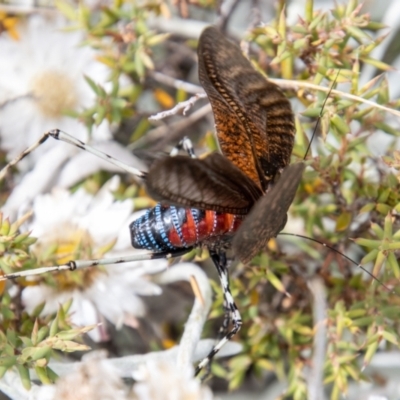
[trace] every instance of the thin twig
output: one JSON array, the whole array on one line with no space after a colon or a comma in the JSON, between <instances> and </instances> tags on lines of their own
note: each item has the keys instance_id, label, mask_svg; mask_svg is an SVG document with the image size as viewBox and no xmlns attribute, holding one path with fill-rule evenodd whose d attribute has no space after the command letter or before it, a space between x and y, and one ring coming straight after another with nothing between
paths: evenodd
<instances>
[{"instance_id":1,"label":"thin twig","mask_svg":"<svg viewBox=\"0 0 400 400\"><path fill-rule=\"evenodd\" d=\"M326 351L326 343L327 331L326 324L327 312L326 291L323 282L319 277L314 277L308 284L310 290L313 296L313 310L314 332L314 347L313 356L311 362L311 369L309 372L307 381L308 385L308 400L324 400L323 383L323 374Z\"/></svg>"},{"instance_id":2,"label":"thin twig","mask_svg":"<svg viewBox=\"0 0 400 400\"><path fill-rule=\"evenodd\" d=\"M182 263L164 271L153 279L160 284L166 284L178 281L189 281L194 276L201 295L201 300L195 297L193 308L185 325L185 329L181 339L177 357L177 365L180 370L184 371L192 365L192 361L195 350L198 343L212 303L212 292L208 277L200 268L193 264L187 263Z\"/></svg>"},{"instance_id":3,"label":"thin twig","mask_svg":"<svg viewBox=\"0 0 400 400\"><path fill-rule=\"evenodd\" d=\"M154 150L162 149L167 143L178 140L183 136L182 131L186 129L211 111L210 105L206 105L189 116L189 117L169 126L162 126L148 132L148 134L141 140L137 141L129 147L132 149L151 145L156 142ZM309 82L280 79L270 79L270 81L283 88L296 89L301 87L333 94L375 107L399 117L400 117L400 111L384 106L358 96L327 87L316 85ZM171 110L167 112L160 117L157 115L152 118L156 119L160 119L175 113L186 105L186 102L183 102L178 105ZM189 104L194 100L190 99L187 102ZM171 84L177 80L172 79ZM170 132L172 132L167 137L165 136ZM164 79L166 76L162 74ZM200 96L197 98L201 98L204 96Z\"/></svg>"},{"instance_id":4,"label":"thin twig","mask_svg":"<svg viewBox=\"0 0 400 400\"><path fill-rule=\"evenodd\" d=\"M35 6L25 5L1 4L0 7L0 11L3 11L7 13L14 14L29 14L38 13L55 15L55 14L59 13L59 11L56 7L49 5L48 6L42 5L33 5Z\"/></svg>"},{"instance_id":5,"label":"thin twig","mask_svg":"<svg viewBox=\"0 0 400 400\"><path fill-rule=\"evenodd\" d=\"M327 93L331 90L331 93L346 98L362 103L363 103L390 113L396 116L400 117L400 111L384 106L358 96L335 89L330 89L330 87L325 87L313 84L309 82L304 81L300 81L280 79L269 79L270 81L283 88L289 89L306 88L325 92Z\"/></svg>"},{"instance_id":6,"label":"thin twig","mask_svg":"<svg viewBox=\"0 0 400 400\"><path fill-rule=\"evenodd\" d=\"M188 93L194 94L205 93L202 87L182 80L176 79L162 73L155 71L151 71L150 75L154 80L167 86L173 87L179 90L183 90Z\"/></svg>"},{"instance_id":7,"label":"thin twig","mask_svg":"<svg viewBox=\"0 0 400 400\"><path fill-rule=\"evenodd\" d=\"M182 114L185 115L190 109L199 99L207 97L205 93L199 93L185 101L178 103L176 106L169 110L163 111L154 115L149 117L149 121L157 121L173 115L176 115L182 108L183 110Z\"/></svg>"},{"instance_id":8,"label":"thin twig","mask_svg":"<svg viewBox=\"0 0 400 400\"><path fill-rule=\"evenodd\" d=\"M178 142L185 134L186 129L187 129L196 122L211 112L211 104L206 104L206 105L197 110L186 118L182 119L171 125L164 125L149 131L145 136L128 146L129 149L136 149L144 147L152 146L152 150L156 151L165 149L165 145L171 142Z\"/></svg>"}]
</instances>

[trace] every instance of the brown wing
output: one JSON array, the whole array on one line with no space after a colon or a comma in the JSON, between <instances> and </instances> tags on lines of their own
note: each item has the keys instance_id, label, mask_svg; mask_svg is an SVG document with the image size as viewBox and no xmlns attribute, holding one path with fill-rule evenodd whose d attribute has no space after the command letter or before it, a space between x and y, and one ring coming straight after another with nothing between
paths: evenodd
<instances>
[{"instance_id":1,"label":"brown wing","mask_svg":"<svg viewBox=\"0 0 400 400\"><path fill-rule=\"evenodd\" d=\"M153 163L146 177L146 187L150 196L159 201L183 207L191 207L241 215L247 214L256 201L262 196L262 192L251 179L219 153L214 153L204 159L194 159L184 156L167 157Z\"/></svg>"},{"instance_id":2,"label":"brown wing","mask_svg":"<svg viewBox=\"0 0 400 400\"><path fill-rule=\"evenodd\" d=\"M289 165L282 173L277 183L271 188L269 192L260 199L253 208L248 216L240 227L233 240L233 250L236 256L244 263L249 262L268 242L271 238L276 237L286 224L287 218L287 212L293 200L302 176L305 166L303 162Z\"/></svg>"},{"instance_id":3,"label":"brown wing","mask_svg":"<svg viewBox=\"0 0 400 400\"><path fill-rule=\"evenodd\" d=\"M250 63L242 54L238 46L227 39L214 27L208 27L203 32L200 38L198 47L199 69L199 79L209 98L213 110L218 138L222 152L231 162L239 168L261 188L265 191L277 172L289 164L294 141L295 130L293 113L289 102L278 87L269 81L254 69Z\"/></svg>"}]
</instances>

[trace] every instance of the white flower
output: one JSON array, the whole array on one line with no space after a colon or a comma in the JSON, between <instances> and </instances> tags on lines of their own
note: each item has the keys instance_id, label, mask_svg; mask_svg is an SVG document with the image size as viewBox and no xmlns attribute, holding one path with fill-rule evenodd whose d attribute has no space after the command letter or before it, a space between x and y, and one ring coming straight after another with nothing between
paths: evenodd
<instances>
[{"instance_id":1,"label":"white flower","mask_svg":"<svg viewBox=\"0 0 400 400\"><path fill-rule=\"evenodd\" d=\"M64 114L66 110L78 111L92 105L95 98L95 94L84 79L85 74L98 84L106 84L109 71L105 66L95 60L95 52L88 47L79 46L84 38L82 32L62 32L66 25L60 15L51 19L37 15L29 17L24 26L20 27L20 41L15 41L7 35L0 35L0 140L2 149L6 150L8 158L12 159L36 141L45 132L55 128L63 130L84 141L88 139L88 129L79 121ZM35 195L50 190L52 183L62 187L68 187L101 168L117 171L116 167L68 144L49 139L28 157L21 161L18 166L19 170L29 171L12 193L3 210L8 215L13 216L17 208L33 199ZM114 157L140 168L134 157L117 143L110 141L111 134L107 121L93 128L93 139L100 142L95 146L106 150Z\"/></svg>"},{"instance_id":2,"label":"white flower","mask_svg":"<svg viewBox=\"0 0 400 400\"><path fill-rule=\"evenodd\" d=\"M133 374L134 379L138 381L132 388L137 400L184 400L188 399L195 400L213 400L213 395L210 389L206 386L202 385L200 381L193 376L194 374L193 368L189 367L183 372L177 368L176 364L170 360L161 360L157 361L150 361L140 367L141 368Z\"/></svg>"},{"instance_id":3,"label":"white flower","mask_svg":"<svg viewBox=\"0 0 400 400\"><path fill-rule=\"evenodd\" d=\"M71 133L82 140L86 138L87 132L85 126L75 119L64 115L65 111L70 110L78 111L92 105L95 96L84 78L85 74L98 83L106 83L108 71L105 66L95 60L95 53L89 47L79 47L83 37L82 32L62 32L66 25L61 17L48 18L36 15L29 18L20 29L21 40L16 41L4 34L0 38L0 100L0 125L1 145L8 153L9 158L14 157L39 138L42 133L56 127ZM109 137L108 126L103 126L96 132L102 139ZM41 152L35 152L33 158L38 158Z\"/></svg>"},{"instance_id":4,"label":"white flower","mask_svg":"<svg viewBox=\"0 0 400 400\"><path fill-rule=\"evenodd\" d=\"M78 256L85 259L103 257L104 248L116 241L113 251L118 251L118 256L124 251L131 254L135 251L130 244L128 224L136 218L131 215L132 201L128 200L121 202L114 201L111 191L118 187L118 177L113 177L94 198L82 189L73 194L61 189L55 190L50 194L38 196L33 203L33 221L28 228L38 240L33 249L40 261L41 255L49 253L50 249L55 249L54 262L63 263ZM104 317L118 327L124 323L133 327L137 326L136 318L145 315L145 307L138 295L157 295L162 291L158 286L148 281L144 275L158 272L166 268L167 260L152 260L107 266L103 268L94 267L72 272L63 272L52 276L54 288L43 283L23 289L22 297L27 311L32 312L35 307L43 302L46 303L42 314L49 314L57 311L59 305L73 297L73 303L71 307L72 322L78 325L98 324ZM97 341L106 339L107 335L103 326L90 332L92 339ZM115 256L115 253L109 252L107 256Z\"/></svg>"},{"instance_id":5,"label":"white flower","mask_svg":"<svg viewBox=\"0 0 400 400\"><path fill-rule=\"evenodd\" d=\"M128 391L118 374L118 372L108 361L102 351L86 354L81 364L71 373L59 379L56 383L55 388L54 399L72 400L79 399L126 400L131 397L127 395Z\"/></svg>"},{"instance_id":6,"label":"white flower","mask_svg":"<svg viewBox=\"0 0 400 400\"><path fill-rule=\"evenodd\" d=\"M12 369L7 371L0 380L0 390L13 399L40 400L75 400L79 399L94 400L124 400L133 399L128 394L127 386L125 386L119 375L118 370L106 359L103 351L96 351L84 355L80 363L71 364L69 372L65 375L59 378L54 385L37 385L33 383L28 390L22 386L20 375Z\"/></svg>"}]
</instances>

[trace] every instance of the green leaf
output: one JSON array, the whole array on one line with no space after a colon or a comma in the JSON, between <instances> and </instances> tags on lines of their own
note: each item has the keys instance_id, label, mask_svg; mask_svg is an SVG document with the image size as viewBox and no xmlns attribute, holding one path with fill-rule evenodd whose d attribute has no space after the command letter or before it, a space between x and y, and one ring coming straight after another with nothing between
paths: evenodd
<instances>
[{"instance_id":1,"label":"green leaf","mask_svg":"<svg viewBox=\"0 0 400 400\"><path fill-rule=\"evenodd\" d=\"M367 255L362 258L361 263L363 265L364 265L375 260L377 256L379 251L378 249L373 249L375 250L370 251Z\"/></svg>"},{"instance_id":2,"label":"green leaf","mask_svg":"<svg viewBox=\"0 0 400 400\"><path fill-rule=\"evenodd\" d=\"M388 213L385 218L384 227L384 238L391 241L393 228L392 219L390 213Z\"/></svg>"},{"instance_id":3,"label":"green leaf","mask_svg":"<svg viewBox=\"0 0 400 400\"><path fill-rule=\"evenodd\" d=\"M53 383L51 379L49 379L47 372L47 368L45 367L35 367L35 371L38 377L43 384L51 384Z\"/></svg>"},{"instance_id":4,"label":"green leaf","mask_svg":"<svg viewBox=\"0 0 400 400\"><path fill-rule=\"evenodd\" d=\"M391 207L386 204L379 203L376 205L376 209L380 214L384 215L386 215L391 211Z\"/></svg>"},{"instance_id":5,"label":"green leaf","mask_svg":"<svg viewBox=\"0 0 400 400\"><path fill-rule=\"evenodd\" d=\"M281 63L286 60L290 59L292 55L291 52L286 50L287 51L284 51L276 57L271 61L270 65L275 65Z\"/></svg>"},{"instance_id":6,"label":"green leaf","mask_svg":"<svg viewBox=\"0 0 400 400\"><path fill-rule=\"evenodd\" d=\"M0 379L3 378L8 369L7 367L0 366Z\"/></svg>"},{"instance_id":7,"label":"green leaf","mask_svg":"<svg viewBox=\"0 0 400 400\"><path fill-rule=\"evenodd\" d=\"M38 321L36 318L35 320L31 335L31 340L33 345L36 346L38 338Z\"/></svg>"},{"instance_id":8,"label":"green leaf","mask_svg":"<svg viewBox=\"0 0 400 400\"><path fill-rule=\"evenodd\" d=\"M364 309L356 309L348 311L346 315L350 318L352 319L361 317L366 315L367 311Z\"/></svg>"},{"instance_id":9,"label":"green leaf","mask_svg":"<svg viewBox=\"0 0 400 400\"><path fill-rule=\"evenodd\" d=\"M376 236L381 240L384 238L384 231L381 226L375 223L372 223L371 225L371 229Z\"/></svg>"},{"instance_id":10,"label":"green leaf","mask_svg":"<svg viewBox=\"0 0 400 400\"><path fill-rule=\"evenodd\" d=\"M5 367L6 369L10 368L10 367L15 365L17 361L17 357L15 356L3 356L5 357L0 357L0 365L1 367Z\"/></svg>"},{"instance_id":11,"label":"green leaf","mask_svg":"<svg viewBox=\"0 0 400 400\"><path fill-rule=\"evenodd\" d=\"M381 246L386 250L399 250L400 248L400 242L391 242L393 243L388 243L384 245L386 246Z\"/></svg>"},{"instance_id":12,"label":"green leaf","mask_svg":"<svg viewBox=\"0 0 400 400\"><path fill-rule=\"evenodd\" d=\"M390 189L386 189L382 191L381 191L377 200L377 202L384 203L386 202L391 192L391 190Z\"/></svg>"},{"instance_id":13,"label":"green leaf","mask_svg":"<svg viewBox=\"0 0 400 400\"><path fill-rule=\"evenodd\" d=\"M344 135L350 132L350 128L347 124L338 114L334 114L330 119L333 126L337 129L340 134Z\"/></svg>"},{"instance_id":14,"label":"green leaf","mask_svg":"<svg viewBox=\"0 0 400 400\"><path fill-rule=\"evenodd\" d=\"M147 45L151 47L159 44L163 42L170 37L171 34L169 33L164 33L162 34L158 34L151 37L146 40Z\"/></svg>"},{"instance_id":15,"label":"green leaf","mask_svg":"<svg viewBox=\"0 0 400 400\"><path fill-rule=\"evenodd\" d=\"M377 350L379 345L379 341L377 339L376 341L369 345L365 354L364 359L363 365L365 366L369 364Z\"/></svg>"},{"instance_id":16,"label":"green leaf","mask_svg":"<svg viewBox=\"0 0 400 400\"><path fill-rule=\"evenodd\" d=\"M287 294L287 292L284 286L277 276L274 274L269 270L266 271L266 276L269 282L279 291L283 293Z\"/></svg>"},{"instance_id":17,"label":"green leaf","mask_svg":"<svg viewBox=\"0 0 400 400\"><path fill-rule=\"evenodd\" d=\"M352 219L352 214L348 212L342 212L337 219L336 224L336 231L340 232L343 231L347 230L351 223Z\"/></svg>"},{"instance_id":18,"label":"green leaf","mask_svg":"<svg viewBox=\"0 0 400 400\"><path fill-rule=\"evenodd\" d=\"M47 327L42 327L39 329L38 336L38 343L42 341L48 334L49 332L49 328Z\"/></svg>"},{"instance_id":19,"label":"green leaf","mask_svg":"<svg viewBox=\"0 0 400 400\"><path fill-rule=\"evenodd\" d=\"M350 36L362 43L364 40L367 41L371 41L372 39L370 36L363 31L357 27L353 26L349 25L351 26L345 26L345 29Z\"/></svg>"},{"instance_id":20,"label":"green leaf","mask_svg":"<svg viewBox=\"0 0 400 400\"><path fill-rule=\"evenodd\" d=\"M84 327L58 332L56 336L58 338L56 339L67 340L71 340L77 337L78 336L88 332L93 329L97 327L97 325L91 325L89 326Z\"/></svg>"},{"instance_id":21,"label":"green leaf","mask_svg":"<svg viewBox=\"0 0 400 400\"><path fill-rule=\"evenodd\" d=\"M242 384L244 380L246 375L246 371L245 370L237 372L229 382L229 390L234 390L239 388Z\"/></svg>"},{"instance_id":22,"label":"green leaf","mask_svg":"<svg viewBox=\"0 0 400 400\"><path fill-rule=\"evenodd\" d=\"M392 333L387 331L383 331L382 333L382 337L389 342L397 346L399 345L398 339L396 335Z\"/></svg>"},{"instance_id":23,"label":"green leaf","mask_svg":"<svg viewBox=\"0 0 400 400\"><path fill-rule=\"evenodd\" d=\"M388 255L387 261L387 265L389 266L393 273L396 278L399 279L400 277L400 268L397 259L393 253L391 251Z\"/></svg>"},{"instance_id":24,"label":"green leaf","mask_svg":"<svg viewBox=\"0 0 400 400\"><path fill-rule=\"evenodd\" d=\"M226 379L227 377L227 372L219 363L215 362L215 363L213 362L211 366L212 375L223 379Z\"/></svg>"},{"instance_id":25,"label":"green leaf","mask_svg":"<svg viewBox=\"0 0 400 400\"><path fill-rule=\"evenodd\" d=\"M30 390L31 386L31 383L29 369L23 366L24 365L17 364L16 366L20 376L22 384L26 390Z\"/></svg>"},{"instance_id":26,"label":"green leaf","mask_svg":"<svg viewBox=\"0 0 400 400\"><path fill-rule=\"evenodd\" d=\"M365 29L369 30L376 31L387 28L387 25L383 23L376 21L369 21L365 27Z\"/></svg>"},{"instance_id":27,"label":"green leaf","mask_svg":"<svg viewBox=\"0 0 400 400\"><path fill-rule=\"evenodd\" d=\"M52 337L56 335L58 331L58 327L59 317L58 312L56 316L56 317L51 323L50 329L49 336Z\"/></svg>"},{"instance_id":28,"label":"green leaf","mask_svg":"<svg viewBox=\"0 0 400 400\"><path fill-rule=\"evenodd\" d=\"M361 246L372 248L377 248L379 247L381 243L379 240L375 240L362 238L356 238L358 239L354 239L354 242Z\"/></svg>"},{"instance_id":29,"label":"green leaf","mask_svg":"<svg viewBox=\"0 0 400 400\"><path fill-rule=\"evenodd\" d=\"M375 123L374 121L374 125L377 129L381 129L382 131L387 133L395 137L399 137L400 136L400 132L395 127L385 123L386 122L380 121L376 121Z\"/></svg>"},{"instance_id":30,"label":"green leaf","mask_svg":"<svg viewBox=\"0 0 400 400\"><path fill-rule=\"evenodd\" d=\"M53 349L58 350L65 352L86 351L90 350L90 347L73 341L63 340L65 341L59 340L55 342L54 342L52 346Z\"/></svg>"},{"instance_id":31,"label":"green leaf","mask_svg":"<svg viewBox=\"0 0 400 400\"><path fill-rule=\"evenodd\" d=\"M88 76L85 75L84 78L96 95L99 96L101 95L101 90L99 86Z\"/></svg>"},{"instance_id":32,"label":"green leaf","mask_svg":"<svg viewBox=\"0 0 400 400\"><path fill-rule=\"evenodd\" d=\"M374 318L370 316L366 316L368 317L358 318L353 320L353 324L358 327L364 327L369 326L373 321L374 323Z\"/></svg>"},{"instance_id":33,"label":"green leaf","mask_svg":"<svg viewBox=\"0 0 400 400\"><path fill-rule=\"evenodd\" d=\"M377 276L380 274L381 268L386 259L386 255L384 251L379 251L377 256L375 262L373 270L373 275Z\"/></svg>"},{"instance_id":34,"label":"green leaf","mask_svg":"<svg viewBox=\"0 0 400 400\"><path fill-rule=\"evenodd\" d=\"M32 317L36 318L40 315L44 308L46 303L44 302L42 303L41 303L37 306L36 306L31 315Z\"/></svg>"},{"instance_id":35,"label":"green leaf","mask_svg":"<svg viewBox=\"0 0 400 400\"><path fill-rule=\"evenodd\" d=\"M318 14L313 16L313 18L309 26L309 31L311 31L317 27L323 19L325 16L326 15L322 12L321 12Z\"/></svg>"},{"instance_id":36,"label":"green leaf","mask_svg":"<svg viewBox=\"0 0 400 400\"><path fill-rule=\"evenodd\" d=\"M7 235L9 234L11 226L10 222L8 218L6 218L6 219L2 221L2 224L0 230L0 235L8 236Z\"/></svg>"},{"instance_id":37,"label":"green leaf","mask_svg":"<svg viewBox=\"0 0 400 400\"><path fill-rule=\"evenodd\" d=\"M257 360L255 364L255 366L256 366L265 370L269 371L273 371L275 370L275 366L274 363L265 358L260 358L262 359Z\"/></svg>"},{"instance_id":38,"label":"green leaf","mask_svg":"<svg viewBox=\"0 0 400 400\"><path fill-rule=\"evenodd\" d=\"M372 211L375 207L375 204L373 203L368 203L366 204L361 208L359 212L360 214L363 213L368 213Z\"/></svg>"},{"instance_id":39,"label":"green leaf","mask_svg":"<svg viewBox=\"0 0 400 400\"><path fill-rule=\"evenodd\" d=\"M38 360L42 358L48 357L51 353L51 347L47 346L42 346L44 347L36 347L32 352L32 353L31 357L32 361Z\"/></svg>"},{"instance_id":40,"label":"green leaf","mask_svg":"<svg viewBox=\"0 0 400 400\"><path fill-rule=\"evenodd\" d=\"M364 62L373 66L378 69L385 71L393 71L394 69L394 68L387 64L381 61L367 57L360 57L360 59Z\"/></svg>"}]
</instances>

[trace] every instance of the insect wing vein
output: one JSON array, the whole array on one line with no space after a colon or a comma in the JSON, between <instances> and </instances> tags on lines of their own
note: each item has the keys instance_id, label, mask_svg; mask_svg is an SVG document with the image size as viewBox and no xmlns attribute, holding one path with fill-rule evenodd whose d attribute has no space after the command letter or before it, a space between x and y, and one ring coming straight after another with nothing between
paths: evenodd
<instances>
[{"instance_id":1,"label":"insect wing vein","mask_svg":"<svg viewBox=\"0 0 400 400\"><path fill-rule=\"evenodd\" d=\"M205 30L200 38L198 50L199 62L199 79L207 94L213 109L219 143L224 155L265 191L277 172L289 164L294 141L295 130L293 113L289 102L278 87L269 81L253 68L251 64L242 54L238 46L227 39L214 27L210 27Z\"/></svg>"},{"instance_id":2,"label":"insect wing vein","mask_svg":"<svg viewBox=\"0 0 400 400\"><path fill-rule=\"evenodd\" d=\"M153 164L147 175L146 186L150 196L159 201L177 206L203 209L241 215L247 214L255 202L261 197L262 193L255 183L250 179L239 169L218 153L214 153L203 159L193 159L183 156L167 157Z\"/></svg>"}]
</instances>

